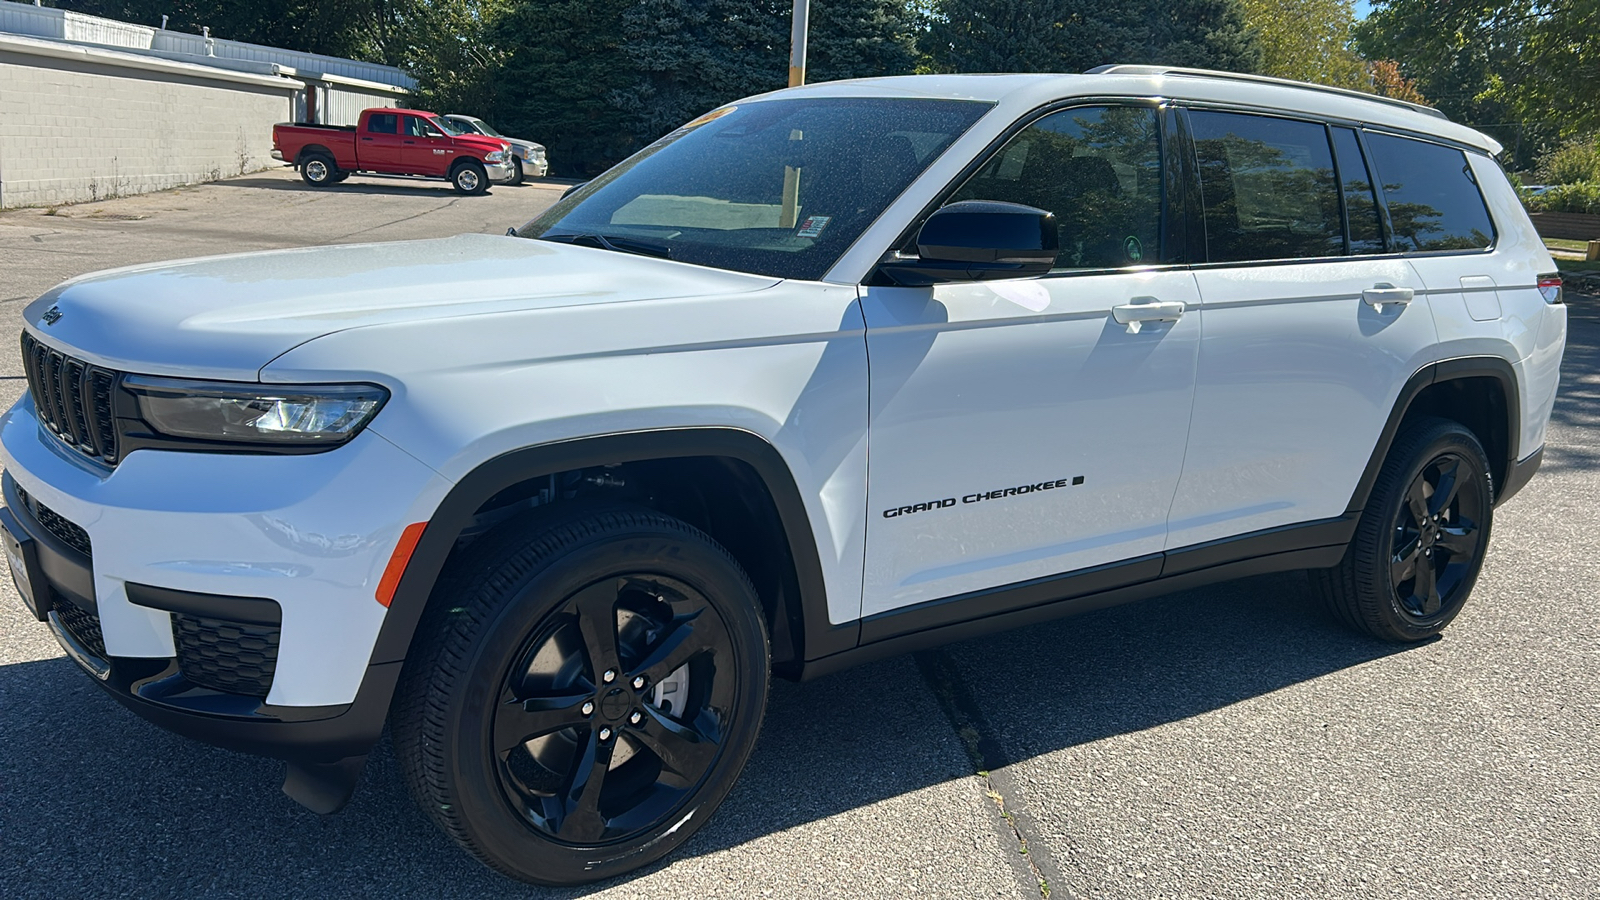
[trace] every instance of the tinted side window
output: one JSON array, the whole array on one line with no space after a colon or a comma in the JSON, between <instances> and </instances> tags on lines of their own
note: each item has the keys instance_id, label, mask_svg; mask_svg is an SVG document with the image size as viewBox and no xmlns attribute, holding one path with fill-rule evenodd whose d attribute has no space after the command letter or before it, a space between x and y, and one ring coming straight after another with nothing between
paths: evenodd
<instances>
[{"instance_id":1,"label":"tinted side window","mask_svg":"<svg viewBox=\"0 0 1600 900\"><path fill-rule=\"evenodd\" d=\"M1333 135L1349 226L1350 252L1354 254L1382 253L1384 249L1382 227L1371 178L1356 133L1350 128L1334 127Z\"/></svg>"},{"instance_id":2,"label":"tinted side window","mask_svg":"<svg viewBox=\"0 0 1600 900\"><path fill-rule=\"evenodd\" d=\"M374 114L368 118L368 131L372 133L397 134L397 114Z\"/></svg>"},{"instance_id":3,"label":"tinted side window","mask_svg":"<svg viewBox=\"0 0 1600 900\"><path fill-rule=\"evenodd\" d=\"M1191 120L1199 169L1209 260L1214 262L1328 257L1344 255L1344 235L1327 129L1321 124L1242 114L1194 111Z\"/></svg>"},{"instance_id":4,"label":"tinted side window","mask_svg":"<svg viewBox=\"0 0 1600 900\"><path fill-rule=\"evenodd\" d=\"M1051 211L1057 217L1061 248L1057 268L1114 268L1158 262L1162 187L1160 141L1156 110L1131 107L1086 107L1049 114L1017 135L950 198L950 202L975 199L1015 202Z\"/></svg>"},{"instance_id":5,"label":"tinted side window","mask_svg":"<svg viewBox=\"0 0 1600 900\"><path fill-rule=\"evenodd\" d=\"M1381 180L1398 251L1437 251L1487 248L1493 241L1494 228L1463 151L1412 139L1369 133L1367 139L1376 172Z\"/></svg>"}]
</instances>

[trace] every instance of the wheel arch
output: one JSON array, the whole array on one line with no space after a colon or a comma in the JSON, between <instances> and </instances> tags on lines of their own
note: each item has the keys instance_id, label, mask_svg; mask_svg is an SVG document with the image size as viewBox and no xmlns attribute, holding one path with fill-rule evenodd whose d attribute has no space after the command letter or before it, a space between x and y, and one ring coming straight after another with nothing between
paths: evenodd
<instances>
[{"instance_id":1,"label":"wheel arch","mask_svg":"<svg viewBox=\"0 0 1600 900\"><path fill-rule=\"evenodd\" d=\"M1358 513L1364 508L1379 472L1397 435L1410 422L1421 416L1437 415L1460 422L1474 432L1488 455L1496 493L1496 506L1511 496L1517 486L1505 492L1520 456L1520 395L1515 371L1508 360L1495 356L1471 356L1430 363L1413 374L1401 389L1347 508L1347 513Z\"/></svg>"},{"instance_id":2,"label":"wheel arch","mask_svg":"<svg viewBox=\"0 0 1600 900\"><path fill-rule=\"evenodd\" d=\"M295 161L296 168L302 166L311 158L319 156L324 157L335 164L333 168L337 169L337 159L334 153L325 145L317 144L307 144L302 147Z\"/></svg>"},{"instance_id":3,"label":"wheel arch","mask_svg":"<svg viewBox=\"0 0 1600 900\"><path fill-rule=\"evenodd\" d=\"M834 626L828 621L825 581L809 516L796 482L779 450L763 437L739 428L712 427L631 432L561 441L514 450L480 464L454 485L430 518L397 587L373 651L372 665L403 661L437 581L459 540L486 504L504 492L556 474L607 466L725 461L728 483L722 489L754 503L769 502L778 531L772 538L782 545L765 544L755 534L740 550L730 549L763 588L763 602L773 634L774 668L779 674L797 674L803 660L855 647L859 625Z\"/></svg>"}]
</instances>

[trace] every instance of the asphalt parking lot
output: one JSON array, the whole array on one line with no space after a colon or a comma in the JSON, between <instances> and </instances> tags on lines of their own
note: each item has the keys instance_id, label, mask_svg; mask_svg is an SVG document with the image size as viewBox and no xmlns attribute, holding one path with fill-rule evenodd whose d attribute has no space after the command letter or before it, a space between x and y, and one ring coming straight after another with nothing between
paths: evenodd
<instances>
[{"instance_id":1,"label":"asphalt parking lot","mask_svg":"<svg viewBox=\"0 0 1600 900\"><path fill-rule=\"evenodd\" d=\"M1600 897L1600 613L1600 298L1573 296L1565 373L1542 473L1496 516L1492 550L1470 607L1441 640L1399 649L1344 632L1316 608L1302 574L1253 578L904 657L805 684L775 685L761 742L744 777L714 821L672 858L630 879L572 892L539 891L494 876L454 848L409 801L385 743L377 751L349 808L321 819L281 795L282 764L198 745L148 725L106 698L23 610L8 579L0 582L0 894L10 897L1041 897L1129 897ZM21 307L56 282L82 272L152 260L313 244L504 232L555 201L564 185L536 184L462 198L443 184L361 178L318 192L277 170L195 188L71 207L0 213L0 396L8 407L26 388L16 350Z\"/></svg>"}]
</instances>

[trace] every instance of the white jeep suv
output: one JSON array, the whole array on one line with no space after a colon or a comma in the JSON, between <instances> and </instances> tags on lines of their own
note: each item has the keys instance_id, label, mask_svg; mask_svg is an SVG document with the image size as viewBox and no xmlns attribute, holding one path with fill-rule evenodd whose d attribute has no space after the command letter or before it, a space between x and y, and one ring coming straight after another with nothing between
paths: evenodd
<instances>
[{"instance_id":1,"label":"white jeep suv","mask_svg":"<svg viewBox=\"0 0 1600 900\"><path fill-rule=\"evenodd\" d=\"M937 76L822 84L737 101L687 124L568 196L514 234L247 254L131 268L73 279L28 306L21 344L31 391L2 419L6 551L21 594L72 657L126 707L180 733L289 760L288 795L324 813L343 805L387 721L413 795L454 840L499 872L558 885L613 876L662 857L700 827L731 788L756 739L771 674L798 679L953 639L1255 573L1308 568L1337 616L1381 639L1413 642L1439 633L1463 608L1484 558L1494 513L1538 468L1563 350L1566 314L1555 267L1496 160L1497 143L1422 106L1294 83L1186 70L1115 66L1084 75Z\"/></svg>"}]
</instances>

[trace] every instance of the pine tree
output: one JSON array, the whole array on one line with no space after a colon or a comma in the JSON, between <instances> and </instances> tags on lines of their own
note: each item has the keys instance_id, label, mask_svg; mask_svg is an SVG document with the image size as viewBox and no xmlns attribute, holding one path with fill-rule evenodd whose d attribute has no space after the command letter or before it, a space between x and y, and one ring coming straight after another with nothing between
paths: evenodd
<instances>
[{"instance_id":1,"label":"pine tree","mask_svg":"<svg viewBox=\"0 0 1600 900\"><path fill-rule=\"evenodd\" d=\"M807 52L807 81L812 82L907 74L914 72L918 59L915 39L922 24L921 4L904 0L817 0L812 3L810 17L811 29ZM787 24L788 9L780 10Z\"/></svg>"},{"instance_id":2,"label":"pine tree","mask_svg":"<svg viewBox=\"0 0 1600 900\"><path fill-rule=\"evenodd\" d=\"M1145 0L1115 5L1085 0L944 0L938 6L926 47L933 69L950 72L1080 72L1099 65L1122 63L1152 63L1255 72L1260 67L1260 50L1254 33L1246 26L1238 0Z\"/></svg>"},{"instance_id":3,"label":"pine tree","mask_svg":"<svg viewBox=\"0 0 1600 900\"><path fill-rule=\"evenodd\" d=\"M620 38L622 11L612 0L546 0L536 3L521 3L494 22L489 39L507 54L493 81L496 87L491 121L505 133L531 138L546 145L557 173L567 175L595 175L637 148L629 132L627 115L611 103L613 93L632 85L637 72L624 64Z\"/></svg>"},{"instance_id":4,"label":"pine tree","mask_svg":"<svg viewBox=\"0 0 1600 900\"><path fill-rule=\"evenodd\" d=\"M786 85L788 32L775 4L766 0L636 0L621 15L620 60L635 73L625 86L611 92L607 101L627 116L630 137L642 144L709 110L743 96L782 88Z\"/></svg>"}]
</instances>

